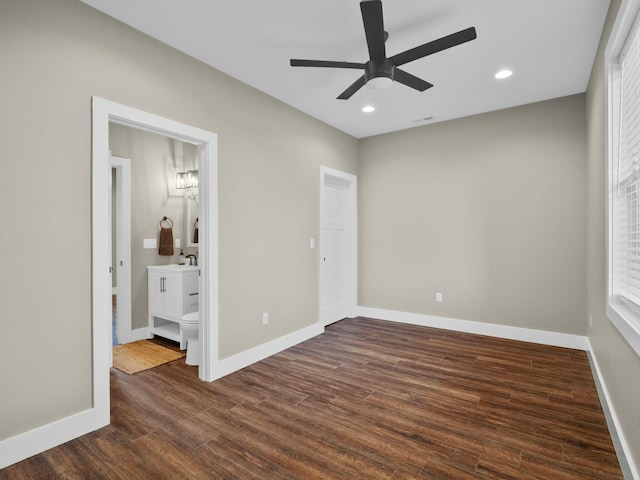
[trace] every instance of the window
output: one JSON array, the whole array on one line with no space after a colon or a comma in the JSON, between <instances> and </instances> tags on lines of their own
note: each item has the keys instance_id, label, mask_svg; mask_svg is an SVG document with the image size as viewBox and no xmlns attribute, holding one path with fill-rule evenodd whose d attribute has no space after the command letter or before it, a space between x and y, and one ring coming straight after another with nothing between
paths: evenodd
<instances>
[{"instance_id":1,"label":"window","mask_svg":"<svg viewBox=\"0 0 640 480\"><path fill-rule=\"evenodd\" d=\"M609 156L609 255L608 316L640 356L640 32L638 16L639 0L624 1L607 52L608 82L608 102L609 124L608 134Z\"/></svg>"}]
</instances>

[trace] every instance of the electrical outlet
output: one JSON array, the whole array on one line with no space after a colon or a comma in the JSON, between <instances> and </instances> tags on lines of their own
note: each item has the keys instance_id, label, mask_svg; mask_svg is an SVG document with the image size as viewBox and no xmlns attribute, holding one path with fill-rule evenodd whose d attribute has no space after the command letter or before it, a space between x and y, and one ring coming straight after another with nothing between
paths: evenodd
<instances>
[{"instance_id":1,"label":"electrical outlet","mask_svg":"<svg viewBox=\"0 0 640 480\"><path fill-rule=\"evenodd\" d=\"M266 312L262 314L262 325L267 325L269 320L268 319L268 312Z\"/></svg>"},{"instance_id":2,"label":"electrical outlet","mask_svg":"<svg viewBox=\"0 0 640 480\"><path fill-rule=\"evenodd\" d=\"M592 318L592 314L589 314L589 327L592 328L593 328Z\"/></svg>"},{"instance_id":3,"label":"electrical outlet","mask_svg":"<svg viewBox=\"0 0 640 480\"><path fill-rule=\"evenodd\" d=\"M443 302L443 293L441 292L436 292L436 302Z\"/></svg>"}]
</instances>

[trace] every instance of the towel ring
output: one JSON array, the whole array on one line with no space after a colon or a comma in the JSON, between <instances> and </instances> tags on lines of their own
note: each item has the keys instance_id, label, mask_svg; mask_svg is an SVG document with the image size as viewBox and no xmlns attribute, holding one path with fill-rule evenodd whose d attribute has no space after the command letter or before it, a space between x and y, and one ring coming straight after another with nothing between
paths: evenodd
<instances>
[{"instance_id":1,"label":"towel ring","mask_svg":"<svg viewBox=\"0 0 640 480\"><path fill-rule=\"evenodd\" d=\"M173 221L171 218L164 216L160 222L161 229L162 228L172 228L173 226ZM163 224L163 222L168 222L169 224L169 226L168 227L164 227Z\"/></svg>"}]
</instances>

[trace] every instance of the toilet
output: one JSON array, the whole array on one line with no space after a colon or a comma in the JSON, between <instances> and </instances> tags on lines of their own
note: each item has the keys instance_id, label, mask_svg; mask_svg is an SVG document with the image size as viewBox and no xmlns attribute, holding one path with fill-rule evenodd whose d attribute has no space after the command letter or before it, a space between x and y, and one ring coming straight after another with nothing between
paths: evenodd
<instances>
[{"instance_id":1,"label":"toilet","mask_svg":"<svg viewBox=\"0 0 640 480\"><path fill-rule=\"evenodd\" d=\"M181 317L180 326L183 337L186 341L187 350L186 363L188 365L198 366L200 361L199 356L199 311L195 311L187 314Z\"/></svg>"}]
</instances>

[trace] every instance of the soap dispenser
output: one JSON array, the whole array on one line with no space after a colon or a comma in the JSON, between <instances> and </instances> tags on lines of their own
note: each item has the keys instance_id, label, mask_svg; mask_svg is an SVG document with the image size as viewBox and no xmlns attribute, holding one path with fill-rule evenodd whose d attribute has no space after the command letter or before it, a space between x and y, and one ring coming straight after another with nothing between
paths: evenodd
<instances>
[{"instance_id":1,"label":"soap dispenser","mask_svg":"<svg viewBox=\"0 0 640 480\"><path fill-rule=\"evenodd\" d=\"M178 258L178 265L184 265L185 263L185 256L182 249L181 248Z\"/></svg>"}]
</instances>

